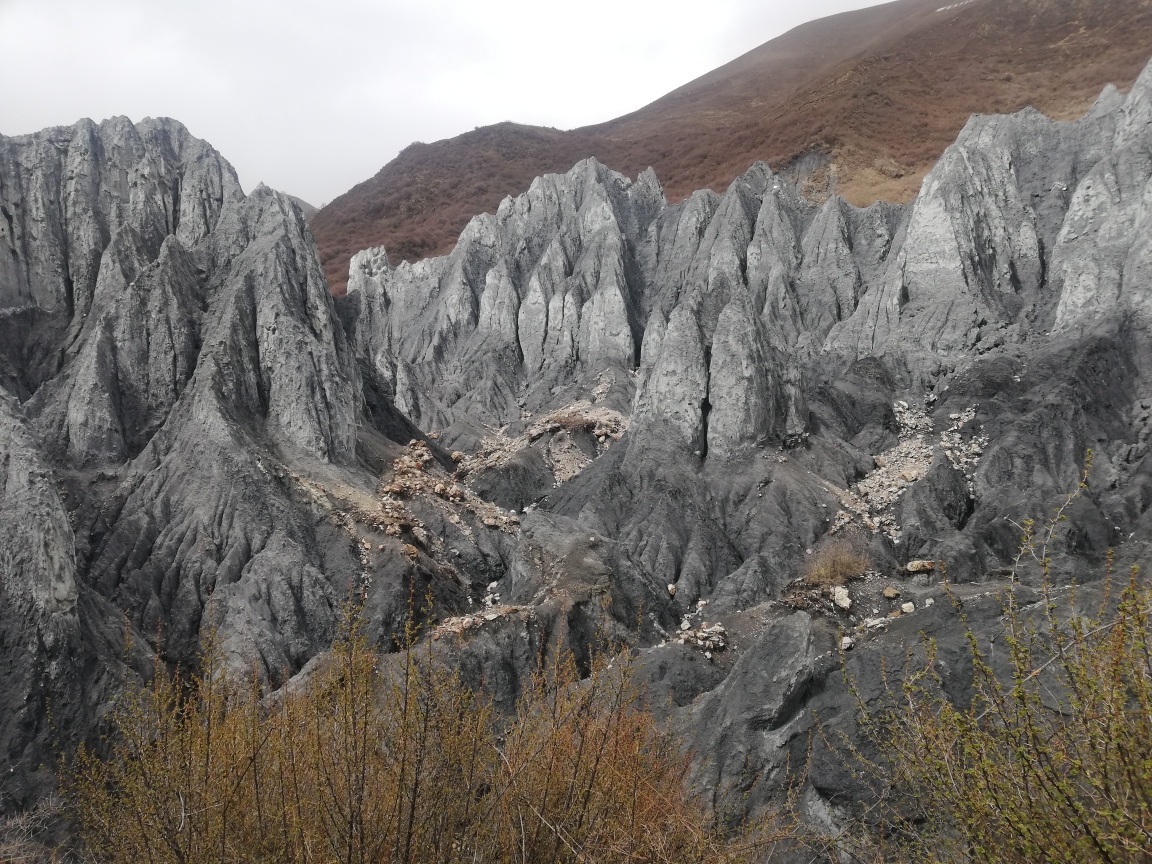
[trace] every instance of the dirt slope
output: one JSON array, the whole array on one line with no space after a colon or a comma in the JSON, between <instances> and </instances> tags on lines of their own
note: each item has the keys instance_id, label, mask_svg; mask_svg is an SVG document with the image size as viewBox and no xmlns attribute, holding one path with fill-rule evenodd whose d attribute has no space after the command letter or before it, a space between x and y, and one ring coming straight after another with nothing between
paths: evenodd
<instances>
[{"instance_id":1,"label":"dirt slope","mask_svg":"<svg viewBox=\"0 0 1152 864\"><path fill-rule=\"evenodd\" d=\"M1067 119L1081 114L1109 81L1126 90L1152 53L1152 0L973 0L953 5L947 0L900 0L892 3L809 22L761 46L631 114L602 124L569 131L502 123L431 144L413 143L371 178L331 202L311 222L333 292L343 294L350 255L366 246L385 245L393 263L447 252L471 215L493 211L503 197L524 190L537 174L563 171L589 155L631 176L653 165L671 201L704 187L721 190L753 161L762 158L778 170L791 166L812 198L836 192L861 205L879 198L905 202L915 195L923 176L973 112L1011 112L1032 105L1052 117Z\"/></svg>"}]
</instances>

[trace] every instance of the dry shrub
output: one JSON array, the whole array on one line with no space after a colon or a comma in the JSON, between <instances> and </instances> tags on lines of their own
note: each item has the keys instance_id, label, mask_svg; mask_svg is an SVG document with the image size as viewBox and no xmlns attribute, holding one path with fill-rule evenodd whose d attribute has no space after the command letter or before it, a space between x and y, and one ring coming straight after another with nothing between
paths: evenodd
<instances>
[{"instance_id":1,"label":"dry shrub","mask_svg":"<svg viewBox=\"0 0 1152 864\"><path fill-rule=\"evenodd\" d=\"M850 579L862 575L869 567L869 559L847 540L837 540L817 550L808 563L805 579L810 584L821 586L842 586Z\"/></svg>"},{"instance_id":2,"label":"dry shrub","mask_svg":"<svg viewBox=\"0 0 1152 864\"><path fill-rule=\"evenodd\" d=\"M310 685L263 701L256 683L231 682L221 671L218 651L207 651L202 673L187 686L162 674L151 688L133 693L118 711L120 738L107 762L81 751L70 774L69 795L87 851L101 862L418 862L731 862L751 860L773 836L727 835L685 793L686 758L674 738L657 725L632 683L627 654L595 660L592 677L581 682L570 656L533 677L511 720L499 718L486 700L462 686L457 675L434 662L430 647L410 650L394 665L382 663L353 622Z\"/></svg>"},{"instance_id":3,"label":"dry shrub","mask_svg":"<svg viewBox=\"0 0 1152 864\"><path fill-rule=\"evenodd\" d=\"M591 431L596 425L596 420L588 417L581 412L577 411L558 411L550 415L550 419L561 427L569 431Z\"/></svg>"},{"instance_id":4,"label":"dry shrub","mask_svg":"<svg viewBox=\"0 0 1152 864\"><path fill-rule=\"evenodd\" d=\"M59 800L49 796L30 809L0 818L0 863L7 864L46 864L68 860L66 853L54 850L46 843L60 819Z\"/></svg>"}]
</instances>

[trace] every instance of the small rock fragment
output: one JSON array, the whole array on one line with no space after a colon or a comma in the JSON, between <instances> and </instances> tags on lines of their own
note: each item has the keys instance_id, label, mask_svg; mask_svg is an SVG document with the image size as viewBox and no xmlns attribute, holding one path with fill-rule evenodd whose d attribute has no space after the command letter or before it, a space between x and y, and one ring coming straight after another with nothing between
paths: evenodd
<instances>
[{"instance_id":1,"label":"small rock fragment","mask_svg":"<svg viewBox=\"0 0 1152 864\"><path fill-rule=\"evenodd\" d=\"M854 644L854 640L848 636L844 636L841 640L841 650L846 651L851 649Z\"/></svg>"},{"instance_id":2,"label":"small rock fragment","mask_svg":"<svg viewBox=\"0 0 1152 864\"><path fill-rule=\"evenodd\" d=\"M907 562L906 571L914 573L932 571L935 567L935 562L930 560L915 560Z\"/></svg>"},{"instance_id":3,"label":"small rock fragment","mask_svg":"<svg viewBox=\"0 0 1152 864\"><path fill-rule=\"evenodd\" d=\"M905 614L910 614L915 611L915 607L914 603L910 602L904 602L901 607L901 611Z\"/></svg>"},{"instance_id":4,"label":"small rock fragment","mask_svg":"<svg viewBox=\"0 0 1152 864\"><path fill-rule=\"evenodd\" d=\"M892 586L888 586L883 589L883 596L887 599L895 599L899 597L901 593L899 590Z\"/></svg>"},{"instance_id":5,"label":"small rock fragment","mask_svg":"<svg viewBox=\"0 0 1152 864\"><path fill-rule=\"evenodd\" d=\"M930 607L934 605L934 599L930 597L923 600L923 604L925 608Z\"/></svg>"},{"instance_id":6,"label":"small rock fragment","mask_svg":"<svg viewBox=\"0 0 1152 864\"><path fill-rule=\"evenodd\" d=\"M840 608L846 610L850 608L851 604L851 599L847 588L843 586L835 586L833 596L835 605Z\"/></svg>"}]
</instances>

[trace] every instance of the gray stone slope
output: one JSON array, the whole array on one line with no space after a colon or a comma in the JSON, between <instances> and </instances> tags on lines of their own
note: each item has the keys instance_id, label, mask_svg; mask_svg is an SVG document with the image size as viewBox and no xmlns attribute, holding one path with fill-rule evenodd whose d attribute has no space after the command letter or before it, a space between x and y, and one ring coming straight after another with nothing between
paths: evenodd
<instances>
[{"instance_id":1,"label":"gray stone slope","mask_svg":"<svg viewBox=\"0 0 1152 864\"><path fill-rule=\"evenodd\" d=\"M403 631L411 591L465 606L466 587L507 569L510 541L463 529L460 561L444 562L428 529L440 515L409 513L390 522L382 513L376 486L422 434L362 370L333 305L304 216L286 196L262 186L245 197L228 162L174 121L119 119L1 140L0 197L5 217L0 296L4 345L3 462L4 546L0 578L5 596L0 662L6 679L0 709L5 800L18 803L44 791L56 747L98 741L101 722L120 687L150 673L155 656L174 669L191 668L207 632L217 632L230 665L277 685L330 645L344 604L354 595L364 597L383 645ZM52 740L47 721L50 704L60 739ZM127 644L135 645L131 669L122 662Z\"/></svg>"},{"instance_id":2,"label":"gray stone slope","mask_svg":"<svg viewBox=\"0 0 1152 864\"><path fill-rule=\"evenodd\" d=\"M671 206L650 170L633 181L589 159L471 222L450 256L392 267L383 248L353 258L347 298L330 298L304 216L288 197L262 186L244 196L228 163L172 120L108 121L1 140L0 363L5 605L0 673L21 684L0 702L5 769L24 801L42 789L48 698L69 704L63 725L72 740L91 739L116 688L147 672L153 655L177 670L192 665L206 632L217 630L230 663L276 686L307 671L330 643L347 599L360 598L383 651L398 649L409 614L431 627L439 651L509 708L535 665L562 643L584 660L598 642L632 642L650 684L701 756L692 773L697 790L761 805L776 794L820 710L857 736L831 652L842 629L859 641L853 662L871 672L908 645L922 620L954 655L963 647L958 619L944 611L938 573L912 576L909 561L944 560L953 582L998 586L1025 518L1043 518L1074 484L1091 447L1093 477L1055 551L1058 578L1090 581L1109 547L1134 564L1147 558L1152 497L1152 352L1147 315L1152 66L1126 96L1109 88L1083 120L1060 124L1035 113L973 118L909 204L856 208L835 197L814 205L759 163L721 194L705 190ZM838 599L796 582L823 548L843 539L868 556L871 574ZM866 793L819 753L807 792L814 813ZM877 592L896 583L916 612L887 620L900 606ZM125 621L137 653L121 661Z\"/></svg>"},{"instance_id":3,"label":"gray stone slope","mask_svg":"<svg viewBox=\"0 0 1152 864\"><path fill-rule=\"evenodd\" d=\"M543 413L584 398L630 415L625 455L613 480L597 492L592 480L562 491L556 507L600 526L624 493L644 499L613 525L660 580L688 583L676 602L692 602L748 560L767 555L774 568L790 571L843 505L841 492L871 469L870 458L897 441L890 405L903 395L933 407L938 428L966 408L950 383L985 356L1021 364L1072 331L1082 336L1132 313L1142 323L1143 161L1149 141L1143 118L1150 72L1125 96L1109 87L1082 121L1054 122L1031 110L1008 117L975 117L925 180L919 199L905 207L877 204L861 211L834 197L816 208L761 165L754 166L721 196L706 190L668 207L650 174L631 182L589 159L567 174L539 178L528 192L471 223L451 256L392 269L383 249L365 250L353 260L349 295L361 310L349 326L355 348L418 424L444 432L445 442L475 444L477 421L512 437ZM1034 502L1067 481L1089 441L1086 418L1060 418L1037 434L1064 436L1059 467L1025 479L995 467L1008 443L996 438L971 482L976 498L939 507L914 491L903 508L917 528L877 552L894 559L944 543L962 559L958 572L970 578L996 567L1002 545L979 533L1003 516L1001 490ZM522 456L507 464L537 499L547 492ZM522 507L526 494L488 477L485 488ZM957 435L972 440L998 409L987 406ZM955 487L955 465L939 463L928 481ZM1113 345L1111 363L1142 365L1130 346ZM769 451L805 442L786 468ZM1130 382L1108 382L1129 400L1143 373L1133 370ZM1073 405L1096 396L1071 382ZM973 509L981 511L967 537L957 536ZM879 375L856 375L860 363L878 363ZM595 394L607 371L610 389Z\"/></svg>"},{"instance_id":4,"label":"gray stone slope","mask_svg":"<svg viewBox=\"0 0 1152 864\"><path fill-rule=\"evenodd\" d=\"M909 560L944 560L954 582L998 582L1015 551L1022 519L1043 519L1077 482L1089 448L1095 461L1089 492L1077 501L1055 557L1058 577L1092 581L1108 547L1143 563L1149 541L1147 444L1152 378L1147 312L1151 66L1126 96L1109 87L1079 122L1055 122L1031 110L1010 116L974 116L928 177L914 203L855 208L834 197L816 206L757 164L721 195L706 190L668 206L650 174L631 182L589 159L565 174L539 178L528 192L473 222L448 257L392 268L383 249L365 250L352 260L347 326L356 352L414 419L449 445L489 453L473 487L496 502L524 510L524 536L562 525L610 540L627 558L618 578L664 589L684 632L658 617L660 643L646 650L656 691L672 694L703 761L694 781L702 791L739 787L742 777L763 777L762 802L812 727L812 707L821 701L848 712L847 692L828 683L835 665L827 658L840 628L863 628L882 653L914 636L913 624L899 624L901 642L866 626L874 609L837 610L827 596L811 610L794 587L813 554L841 537L856 538L881 578L898 578L908 592ZM568 432L552 421L575 405L623 414L628 431L603 443L583 469L560 480L555 441ZM695 633L703 621L749 630L738 651L701 660L676 633ZM822 800L852 792L849 775L824 761L809 790ZM937 631L951 653L961 652L960 626L936 607Z\"/></svg>"}]
</instances>

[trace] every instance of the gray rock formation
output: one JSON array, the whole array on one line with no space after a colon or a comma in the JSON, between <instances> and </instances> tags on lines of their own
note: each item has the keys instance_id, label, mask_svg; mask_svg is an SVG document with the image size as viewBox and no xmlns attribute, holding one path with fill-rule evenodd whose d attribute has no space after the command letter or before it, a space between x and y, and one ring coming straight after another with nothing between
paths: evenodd
<instances>
[{"instance_id":1,"label":"gray rock formation","mask_svg":"<svg viewBox=\"0 0 1152 864\"><path fill-rule=\"evenodd\" d=\"M1109 87L1082 121L1054 122L1031 110L1012 116L974 117L930 174L913 204L854 208L836 197L814 207L761 164L754 166L722 195L703 191L676 205L664 204L650 175L631 182L589 160L563 176L539 178L530 191L470 225L452 256L392 269L380 248L354 258L349 293L364 311L349 326L357 350L411 415L453 447L509 437L581 400L629 415L628 434L555 491L542 488L525 454L488 470L476 488L499 502L534 500L549 516L525 516L525 537L541 519L562 516L617 542L650 585L667 585L678 615L739 619L749 609L780 601L815 547L858 529L875 567L894 574L910 559L946 559L952 579L996 582L1019 538L1010 520L1040 516L1076 482L1087 449L1094 449L1097 469L1058 559L1062 577L1090 578L1105 549L1122 543L1133 560L1143 560L1148 539L1145 454L1149 408L1148 245L1150 67L1126 97ZM811 694L836 692L821 661L842 621L795 632L799 619L784 618L753 640L720 687L674 644L652 649L653 682L683 704L710 690L683 718L712 767L696 775L701 790L738 786L740 776L775 777L799 735L811 729ZM845 775L823 763L820 796L851 786ZM796 696L779 676L800 648ZM954 639L959 628L945 620L941 638Z\"/></svg>"},{"instance_id":2,"label":"gray rock formation","mask_svg":"<svg viewBox=\"0 0 1152 864\"><path fill-rule=\"evenodd\" d=\"M757 163L722 195L706 190L670 206L651 171L631 181L592 160L535 181L526 193L471 221L451 255L393 268L381 248L354 256L347 298L329 297L304 216L289 198L262 186L245 197L222 157L171 120L86 122L0 142L0 385L1 590L0 769L23 801L44 788L45 700L69 706L59 716L69 741L94 740L107 699L158 657L175 669L192 664L207 629L218 630L230 662L278 687L329 645L347 597L361 597L381 650L394 650L412 610L437 629L439 650L508 707L531 668L561 640L582 658L602 638L640 647L642 673L701 755L692 776L702 794L755 807L771 799L807 746L815 711L854 741L853 705L831 652L842 627L857 633L852 665L867 691L924 628L958 664L964 648L958 620L930 576L906 571L909 559L945 560L952 580L973 583L969 621L994 627L994 603L979 598L1001 582L1023 518L1042 517L1076 482L1089 447L1096 467L1056 553L1058 577L1090 581L1109 546L1127 563L1144 562L1152 535L1152 342L1149 328L1152 66L1126 96L1109 88L1083 120L1061 124L1035 113L973 118L908 206L806 202L788 182ZM849 586L848 608L796 584L814 553L844 537L868 555L875 575ZM814 750L807 800L825 815L866 795L832 753ZM915 612L884 626L865 623L898 609L878 588L896 582ZM125 619L137 653L121 662ZM433 597L434 608L409 610L409 597Z\"/></svg>"},{"instance_id":3,"label":"gray rock formation","mask_svg":"<svg viewBox=\"0 0 1152 864\"><path fill-rule=\"evenodd\" d=\"M152 651L176 669L194 663L206 628L217 629L230 663L278 684L330 644L342 606L353 591L364 595L380 640L389 646L407 616L408 592L445 577L441 563L403 553L423 523L414 517L390 535L375 492L382 473L421 435L365 378L333 306L304 217L287 197L262 186L245 197L228 162L172 120L88 122L0 142L0 209L5 217L0 294L4 394L0 411L3 547L0 572L4 595L0 720L5 800L25 801L45 788L41 766L55 759L45 716L49 701L63 742L96 741L107 706L120 686L152 668ZM458 538L467 555L448 572L452 585L490 578L494 561L503 573L507 542ZM131 670L121 662L128 643L135 646Z\"/></svg>"}]
</instances>

